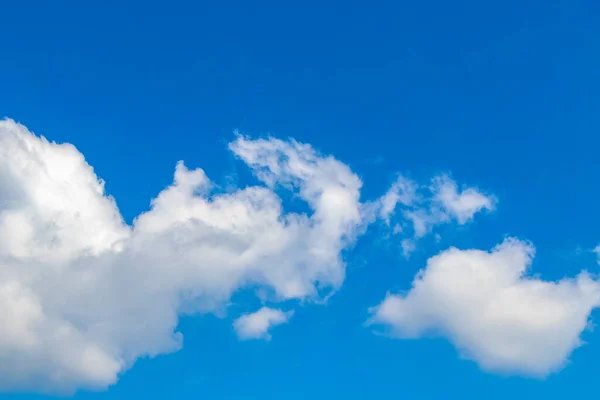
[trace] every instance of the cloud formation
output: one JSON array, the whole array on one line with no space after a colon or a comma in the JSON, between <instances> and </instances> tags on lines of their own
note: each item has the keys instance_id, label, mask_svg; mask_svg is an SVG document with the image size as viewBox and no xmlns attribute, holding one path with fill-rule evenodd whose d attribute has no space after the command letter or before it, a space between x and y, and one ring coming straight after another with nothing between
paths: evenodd
<instances>
[{"instance_id":1,"label":"cloud formation","mask_svg":"<svg viewBox=\"0 0 600 400\"><path fill-rule=\"evenodd\" d=\"M442 174L434 177L429 184L422 184L400 175L384 195L375 201L365 205L363 214L370 215L371 221L378 218L390 225L394 222L393 233L405 237L400 243L406 258L417 248L416 244L419 239L433 232L436 226L452 222L463 225L472 221L477 213L494 210L497 202L496 198L492 195L487 195L473 187L465 187L459 189L457 183L448 175Z\"/></svg>"},{"instance_id":2,"label":"cloud formation","mask_svg":"<svg viewBox=\"0 0 600 400\"><path fill-rule=\"evenodd\" d=\"M294 300L309 302L325 298L339 289L345 278L345 264L341 255L374 220L383 220L405 238L400 242L408 254L416 248L417 240L444 222L468 223L478 212L494 209L495 199L473 188L461 188L447 175L436 176L427 186L400 176L383 197L369 203L360 203L361 181L348 166L332 157L319 154L310 145L271 138L254 140L238 135L228 149L252 170L260 184L219 193L202 169L190 169L180 162L176 165L173 181L150 202L150 209L137 216L131 225L125 223L114 199L105 193L104 184L74 145L53 143L11 120L0 121L0 320L0 389L69 393L79 389L103 389L112 384L141 357L151 357L179 350L184 340L177 328L179 315L224 311L235 291L252 287L266 304ZM390 325L404 337L438 329L451 333L467 356L478 360L485 351L462 344L460 336L448 328L443 317L423 305L437 304L435 290L405 297L392 295L377 309L374 321ZM270 339L270 328L288 321L293 313L267 307L238 318L233 325L240 339ZM284 189L307 205L307 213L288 211L277 192ZM397 319L409 307L412 316Z\"/></svg>"},{"instance_id":3,"label":"cloud formation","mask_svg":"<svg viewBox=\"0 0 600 400\"><path fill-rule=\"evenodd\" d=\"M288 322L293 315L293 311L285 312L281 310L265 307L264 307L253 313L243 315L234 321L233 325L239 338L242 340L259 339L270 340L271 336L269 330L274 327Z\"/></svg>"},{"instance_id":4,"label":"cloud formation","mask_svg":"<svg viewBox=\"0 0 600 400\"><path fill-rule=\"evenodd\" d=\"M552 282L542 280L527 274L534 255L534 248L528 243L514 239L508 239L490 251L449 249L429 259L426 267L417 274L410 290L403 294L389 294L383 302L372 310L371 324L379 324L388 328L392 336L405 339L434 335L447 337L456 346L462 357L475 361L486 371L543 377L562 368L573 350L582 344L580 336L588 325L591 311L600 305L600 283L583 270L576 278Z\"/></svg>"},{"instance_id":5,"label":"cloud formation","mask_svg":"<svg viewBox=\"0 0 600 400\"><path fill-rule=\"evenodd\" d=\"M130 227L124 222L114 199L104 193L104 184L73 145L52 143L11 120L0 121L0 320L0 388L66 393L80 388L101 389L111 384L139 358L172 352L182 347L182 336L177 330L178 316L183 313L203 313L223 310L234 291L246 287L261 288L269 301L318 299L339 288L345 278L345 265L339 253L355 239L358 228L362 226L360 195L361 181L347 166L331 157L321 156L308 145L274 139L250 140L239 135L230 146L231 151L251 168L264 185L251 186L228 193L216 193L202 169L189 169L181 162L176 166L173 183L152 200L150 210L138 216ZM283 186L309 205L309 214L286 212L274 189ZM240 321L240 326L264 317L264 312ZM279 320L271 313L268 326Z\"/></svg>"}]
</instances>

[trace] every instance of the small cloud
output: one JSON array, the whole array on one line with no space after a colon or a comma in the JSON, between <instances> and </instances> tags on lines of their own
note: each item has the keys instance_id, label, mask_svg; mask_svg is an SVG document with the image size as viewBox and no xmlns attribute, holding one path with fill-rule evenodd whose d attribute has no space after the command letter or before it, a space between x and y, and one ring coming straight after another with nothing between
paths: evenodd
<instances>
[{"instance_id":1,"label":"small cloud","mask_svg":"<svg viewBox=\"0 0 600 400\"><path fill-rule=\"evenodd\" d=\"M233 325L240 340L247 340L256 339L271 340L271 335L268 331L274 327L281 324L287 323L293 315L293 311L284 312L278 309L273 309L266 307L264 307L253 313L243 315L234 321Z\"/></svg>"},{"instance_id":2,"label":"small cloud","mask_svg":"<svg viewBox=\"0 0 600 400\"><path fill-rule=\"evenodd\" d=\"M403 252L404 257L408 259L412 253L416 250L416 244L414 240L412 239L406 239L402 240L401 245Z\"/></svg>"},{"instance_id":3,"label":"small cloud","mask_svg":"<svg viewBox=\"0 0 600 400\"><path fill-rule=\"evenodd\" d=\"M384 220L389 223L389 218L394 212L398 204L409 206L417 199L417 195L418 185L410 179L400 175L383 196L379 200L379 216Z\"/></svg>"},{"instance_id":4,"label":"small cloud","mask_svg":"<svg viewBox=\"0 0 600 400\"><path fill-rule=\"evenodd\" d=\"M443 210L458 221L458 223L462 225L472 220L475 214L483 210L493 210L496 201L495 198L487 196L474 188L466 188L461 191L458 190L456 182L446 175L442 175L435 178L432 189L435 201L439 203Z\"/></svg>"},{"instance_id":5,"label":"small cloud","mask_svg":"<svg viewBox=\"0 0 600 400\"><path fill-rule=\"evenodd\" d=\"M400 174L384 195L372 202L363 205L362 211L365 220L372 222L378 219L383 220L387 226L393 225L393 235L403 234L408 240L401 243L406 257L416 249L417 240L434 232L436 243L440 240L439 235L433 231L437 226L453 222L462 225L472 221L476 214L484 210L493 211L497 202L495 197L486 195L473 187L465 187L460 191L456 182L447 175L438 175L432 179L433 184L421 184Z\"/></svg>"}]
</instances>

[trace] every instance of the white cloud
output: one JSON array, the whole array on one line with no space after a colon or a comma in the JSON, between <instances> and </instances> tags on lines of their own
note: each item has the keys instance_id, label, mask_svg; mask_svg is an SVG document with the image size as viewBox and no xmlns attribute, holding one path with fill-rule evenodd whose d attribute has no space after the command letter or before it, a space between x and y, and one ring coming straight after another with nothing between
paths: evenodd
<instances>
[{"instance_id":1,"label":"white cloud","mask_svg":"<svg viewBox=\"0 0 600 400\"><path fill-rule=\"evenodd\" d=\"M407 259L416 249L416 244L414 239L403 239L400 244L402 248L403 252L403 254Z\"/></svg>"},{"instance_id":2,"label":"white cloud","mask_svg":"<svg viewBox=\"0 0 600 400\"><path fill-rule=\"evenodd\" d=\"M239 338L242 340L259 339L270 340L271 336L269 330L274 327L288 322L294 311L284 312L278 309L274 309L266 307L262 307L262 308L253 313L243 315L235 320L233 325Z\"/></svg>"},{"instance_id":3,"label":"white cloud","mask_svg":"<svg viewBox=\"0 0 600 400\"><path fill-rule=\"evenodd\" d=\"M464 224L473 219L474 215L483 210L493 210L495 201L494 197L488 197L477 190L473 188L466 188L459 192L457 185L448 175L442 175L434 178L433 191L435 200L447 214L451 216L457 220L459 224Z\"/></svg>"},{"instance_id":4,"label":"white cloud","mask_svg":"<svg viewBox=\"0 0 600 400\"><path fill-rule=\"evenodd\" d=\"M417 248L416 244L417 240L433 232L434 228L439 225L454 222L463 225L471 221L477 213L484 211L491 211L495 209L496 200L494 196L489 196L472 187L466 187L459 191L457 184L447 175L442 174L434 177L430 184L420 184L410 179L400 175L384 195L375 201L364 205L362 210L365 220L372 221L380 218L389 226L393 218L397 221L394 225L393 234L401 234L406 237L401 243L404 255L408 257Z\"/></svg>"},{"instance_id":5,"label":"white cloud","mask_svg":"<svg viewBox=\"0 0 600 400\"><path fill-rule=\"evenodd\" d=\"M152 200L151 209L137 217L132 226L125 224L114 200L105 194L103 183L73 145L52 143L29 132L25 127L8 120L0 121L0 320L0 388L50 392L67 392L82 388L102 389L111 384L139 358L172 352L182 347L182 335L176 331L180 313L215 312L223 309L236 289L255 286L269 292L271 301L290 299L315 300L339 288L345 277L345 265L339 253L352 242L362 224L359 200L361 181L348 167L333 158L320 156L308 145L271 139L253 141L240 136L229 146L235 155L248 164L266 185L248 187L225 194L213 193L211 182L201 169L191 170L178 163L173 183ZM310 215L286 212L274 189L277 184L290 189L310 206Z\"/></svg>"},{"instance_id":6,"label":"white cloud","mask_svg":"<svg viewBox=\"0 0 600 400\"><path fill-rule=\"evenodd\" d=\"M390 187L386 193L379 199L379 213L381 218L389 224L390 217L394 212L398 204L409 206L413 204L418 199L417 195L418 185L413 181L405 177L400 175L394 183Z\"/></svg>"},{"instance_id":7,"label":"white cloud","mask_svg":"<svg viewBox=\"0 0 600 400\"><path fill-rule=\"evenodd\" d=\"M585 272L581 272L576 278L552 282L540 280L527 274L535 251L530 244L514 239L507 239L491 251L449 249L429 259L426 268L416 276L410 291L403 294L391 294L377 307L373 309L372 324L381 324L390 328L392 335L401 338L416 338L428 335L442 335L452 341L463 357L474 361L487 371L543 377L562 368L573 350L582 344L580 336L587 326L591 311L600 305L600 283Z\"/></svg>"}]
</instances>

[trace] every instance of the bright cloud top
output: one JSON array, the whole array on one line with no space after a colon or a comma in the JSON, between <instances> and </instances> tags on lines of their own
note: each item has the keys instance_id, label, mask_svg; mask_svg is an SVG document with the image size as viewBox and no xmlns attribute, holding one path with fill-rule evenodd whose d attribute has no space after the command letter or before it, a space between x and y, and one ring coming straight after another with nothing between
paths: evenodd
<instances>
[{"instance_id":1,"label":"bright cloud top","mask_svg":"<svg viewBox=\"0 0 600 400\"><path fill-rule=\"evenodd\" d=\"M70 391L80 388L106 388L140 357L169 353L182 347L182 335L176 331L179 314L222 310L236 290L251 285L268 294L266 300L317 299L341 286L346 272L339 252L352 242L362 224L359 201L361 181L348 167L333 158L320 156L309 145L272 139L252 141L240 136L229 146L235 155L248 164L265 185L248 187L224 194L212 193L210 181L201 169L189 170L181 161L176 168L173 183L151 201L151 209L137 217L132 226L125 224L113 199L104 193L104 185L74 146L49 142L10 120L0 121L0 320L0 389L16 388L39 391ZM242 336L267 328L281 322L282 315L264 310L237 321ZM286 212L273 188L278 185L291 190L311 207L310 215Z\"/></svg>"},{"instance_id":2,"label":"bright cloud top","mask_svg":"<svg viewBox=\"0 0 600 400\"><path fill-rule=\"evenodd\" d=\"M545 281L526 275L535 252L531 245L515 239L507 239L491 251L449 249L429 259L426 268L417 275L410 291L404 294L390 294L378 307L374 308L371 323L388 326L394 336L401 338L416 338L426 335L443 335L452 341L463 357L475 361L485 370L542 377L562 368L572 351L583 343L579 337L586 327L592 310L600 305L600 283L585 272L581 272L576 278L552 282Z\"/></svg>"},{"instance_id":3,"label":"bright cloud top","mask_svg":"<svg viewBox=\"0 0 600 400\"><path fill-rule=\"evenodd\" d=\"M242 340L259 339L270 340L271 336L269 330L274 327L288 322L293 315L293 311L285 312L281 310L263 307L254 313L252 313L243 315L234 321L233 325L239 338Z\"/></svg>"}]
</instances>

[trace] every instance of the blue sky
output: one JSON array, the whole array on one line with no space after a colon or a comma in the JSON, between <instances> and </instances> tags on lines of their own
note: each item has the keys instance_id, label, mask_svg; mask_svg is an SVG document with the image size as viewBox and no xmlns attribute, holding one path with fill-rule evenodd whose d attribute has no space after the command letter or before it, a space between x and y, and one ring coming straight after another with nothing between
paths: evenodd
<instances>
[{"instance_id":1,"label":"blue sky","mask_svg":"<svg viewBox=\"0 0 600 400\"><path fill-rule=\"evenodd\" d=\"M0 275L4 293L39 306L41 328L21 321L26 312L7 296L0 310L8 330L0 330L0 381L5 399L35 399L75 393L74 399L175 398L239 399L399 397L404 399L574 397L593 395L600 345L600 333L578 325L597 318L597 260L593 250L598 243L599 106L600 3L576 1L441 2L356 4L351 3L183 2L6 2L0 27L0 114L23 125L6 120L0 128L0 188L0 261L8 272ZM196 252L194 244L231 241L228 229L203 231L190 222L189 235L164 228L172 217L219 225L230 221L228 195L247 187L259 188L261 197L282 199L282 216L310 216L281 226L261 218L275 210L270 203L252 219L250 237L232 236L244 243L277 247L258 261L245 265L238 254ZM102 361L82 361L98 385L77 374L79 350L50 341L57 323L75 328L74 339L126 363L116 380L99 372ZM179 159L190 171L200 167L213 184L210 194L167 195L131 229L133 222L171 182ZM526 281L545 284L590 271L589 281L563 282L560 290L532 289L517 278L496 272L527 267L527 240L536 248ZM414 184L420 194L386 214L382 206L384 193L396 193L399 174ZM24 225L40 235L65 221L78 226L80 230L52 232L57 247L31 247ZM77 294L79 271L94 267L112 269L85 295ZM268 333L259 323L243 331L234 323L264 307L275 311ZM123 221L114 220L107 197L97 195L80 152L114 198ZM464 282L478 277L487 270L498 284L482 294ZM125 239L124 249L108 256L98 230ZM269 161L299 157L309 176L287 163L269 171ZM215 205L202 219L190 205L196 195ZM109 336L90 324L102 315L117 327ZM56 292L42 284L50 267L52 279L73 283ZM376 312L388 294L401 302L386 315ZM418 271L427 267L422 292L408 292ZM184 335L183 348L168 350L173 328ZM486 253L508 237L518 238L505 253ZM502 343L521 352L513 357L492 354ZM221 273L220 255L244 272ZM179 186L203 177L181 168ZM411 211L426 221L427 231L419 235ZM170 291L145 292L154 282L164 282ZM164 251L145 258L134 246ZM32 132L76 149L42 142ZM324 291L310 292L320 285L334 292L324 303ZM449 247L482 252L447 253ZM261 234L282 231L263 243ZM64 162L73 166L63 183ZM310 144L315 153L288 141ZM572 350L578 336L587 344ZM566 351L554 361L544 357ZM18 341L32 333L32 343ZM277 248L280 236L290 242ZM413 246L406 257L402 244ZM315 247L323 253L306 256Z\"/></svg>"}]
</instances>

